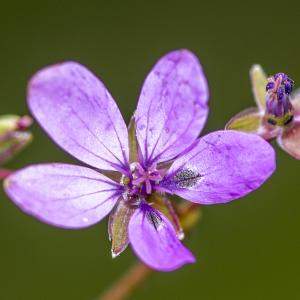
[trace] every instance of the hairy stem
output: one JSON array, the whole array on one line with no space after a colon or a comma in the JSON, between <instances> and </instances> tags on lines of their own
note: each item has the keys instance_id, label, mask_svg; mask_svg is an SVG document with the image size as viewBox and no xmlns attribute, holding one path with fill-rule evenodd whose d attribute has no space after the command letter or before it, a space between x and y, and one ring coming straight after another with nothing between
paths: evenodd
<instances>
[{"instance_id":1,"label":"hairy stem","mask_svg":"<svg viewBox=\"0 0 300 300\"><path fill-rule=\"evenodd\" d=\"M128 298L129 295L154 271L140 262L138 262L130 268L120 279L99 298L99 300L122 300Z\"/></svg>"}]
</instances>

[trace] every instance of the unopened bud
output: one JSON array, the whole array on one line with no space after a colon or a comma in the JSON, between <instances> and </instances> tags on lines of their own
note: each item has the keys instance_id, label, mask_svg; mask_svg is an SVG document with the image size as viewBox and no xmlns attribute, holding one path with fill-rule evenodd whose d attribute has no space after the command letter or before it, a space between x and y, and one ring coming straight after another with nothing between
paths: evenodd
<instances>
[{"instance_id":1,"label":"unopened bud","mask_svg":"<svg viewBox=\"0 0 300 300\"><path fill-rule=\"evenodd\" d=\"M267 96L266 97L266 114L267 122L273 125L284 126L291 122L293 118L293 107L291 103L290 94L292 91L294 85L294 81L289 78L286 74L282 73L278 73L273 76L269 78L266 87Z\"/></svg>"},{"instance_id":2,"label":"unopened bud","mask_svg":"<svg viewBox=\"0 0 300 300\"><path fill-rule=\"evenodd\" d=\"M23 131L30 126L32 122L31 118L27 116L21 117L14 115L5 115L0 117L0 165L1 165L10 159L16 154L22 150L23 148L27 146L32 139L32 134L29 132Z\"/></svg>"}]
</instances>

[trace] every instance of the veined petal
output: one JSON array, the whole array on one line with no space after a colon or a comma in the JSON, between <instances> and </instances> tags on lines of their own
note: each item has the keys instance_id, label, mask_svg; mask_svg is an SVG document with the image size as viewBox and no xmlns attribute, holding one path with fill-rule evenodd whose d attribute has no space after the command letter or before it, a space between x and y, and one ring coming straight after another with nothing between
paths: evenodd
<instances>
[{"instance_id":1,"label":"veined petal","mask_svg":"<svg viewBox=\"0 0 300 300\"><path fill-rule=\"evenodd\" d=\"M219 131L208 134L196 142L193 148L187 153L175 160L161 184L161 188L196 203L205 204L214 204L227 202L243 196L256 189L272 174L275 169L275 154L273 148L265 141L257 135L245 133L237 131L225 130L227 131Z\"/></svg>"},{"instance_id":2,"label":"veined petal","mask_svg":"<svg viewBox=\"0 0 300 300\"><path fill-rule=\"evenodd\" d=\"M107 215L112 209L116 203L122 192L121 187L116 183L98 172L88 168L66 164L41 164L30 166L14 173L5 180L5 191L15 204L25 212L32 215L41 221L56 226L66 228L80 228L89 226L95 224Z\"/></svg>"},{"instance_id":3,"label":"veined petal","mask_svg":"<svg viewBox=\"0 0 300 300\"><path fill-rule=\"evenodd\" d=\"M191 252L180 242L172 225L168 219L156 210L144 203L133 215L129 223L129 239L133 249L136 254L145 264L154 269L160 271L171 271L176 269L187 263L194 263L195 259Z\"/></svg>"},{"instance_id":4,"label":"veined petal","mask_svg":"<svg viewBox=\"0 0 300 300\"><path fill-rule=\"evenodd\" d=\"M28 90L28 102L32 113L40 124L55 142L65 150L78 159L90 165L100 169L111 170L127 170L129 153L128 148L128 135L126 125L117 106L112 97L101 81L82 65L74 62L66 62L61 64L48 67L40 71L31 79Z\"/></svg>"},{"instance_id":5,"label":"veined petal","mask_svg":"<svg viewBox=\"0 0 300 300\"><path fill-rule=\"evenodd\" d=\"M300 122L293 122L289 128L285 129L282 133L277 139L278 143L281 147L281 148L287 152L295 158L299 160L300 158Z\"/></svg>"},{"instance_id":6,"label":"veined petal","mask_svg":"<svg viewBox=\"0 0 300 300\"><path fill-rule=\"evenodd\" d=\"M266 91L267 77L263 69L260 65L253 65L250 70L250 78L252 86L252 89L256 103L258 107L263 112L266 106Z\"/></svg>"},{"instance_id":7,"label":"veined petal","mask_svg":"<svg viewBox=\"0 0 300 300\"><path fill-rule=\"evenodd\" d=\"M208 110L207 103L209 94L206 79L201 66L196 56L187 50L179 50L170 53L159 60L147 77L143 86L135 114L137 137L141 151L146 164L150 164L155 161L158 162L166 161L174 158L192 144L202 130L208 114Z\"/></svg>"}]
</instances>

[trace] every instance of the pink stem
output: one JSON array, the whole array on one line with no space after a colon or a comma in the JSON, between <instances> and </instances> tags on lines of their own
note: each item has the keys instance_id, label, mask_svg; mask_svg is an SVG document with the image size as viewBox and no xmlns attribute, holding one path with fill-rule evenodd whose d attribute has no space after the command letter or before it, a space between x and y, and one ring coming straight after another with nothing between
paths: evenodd
<instances>
[{"instance_id":1,"label":"pink stem","mask_svg":"<svg viewBox=\"0 0 300 300\"><path fill-rule=\"evenodd\" d=\"M140 262L137 262L127 273L108 290L98 299L101 300L120 300L127 299L135 289L144 282L149 275L153 272L151 269Z\"/></svg>"}]
</instances>

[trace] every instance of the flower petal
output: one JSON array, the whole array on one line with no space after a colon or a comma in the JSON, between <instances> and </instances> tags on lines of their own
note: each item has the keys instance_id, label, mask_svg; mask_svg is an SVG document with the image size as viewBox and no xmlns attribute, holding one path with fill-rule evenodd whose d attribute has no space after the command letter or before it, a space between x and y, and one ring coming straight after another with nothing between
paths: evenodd
<instances>
[{"instance_id":1,"label":"flower petal","mask_svg":"<svg viewBox=\"0 0 300 300\"><path fill-rule=\"evenodd\" d=\"M252 86L252 89L256 103L258 107L261 111L264 111L266 106L266 91L267 77L264 71L260 65L253 65L251 69L250 70L250 78Z\"/></svg>"},{"instance_id":2,"label":"flower petal","mask_svg":"<svg viewBox=\"0 0 300 300\"><path fill-rule=\"evenodd\" d=\"M37 73L31 80L28 91L28 102L32 113L40 124L55 142L65 150L78 159L90 165L100 169L113 170L128 169L128 135L126 125L117 106L112 97L101 81L82 65L74 62L66 62L61 64L48 67Z\"/></svg>"},{"instance_id":3,"label":"flower petal","mask_svg":"<svg viewBox=\"0 0 300 300\"><path fill-rule=\"evenodd\" d=\"M208 102L208 88L205 76L198 60L195 55L186 50L179 50L170 53L159 60L147 77L143 86L135 115L137 131L137 137L145 163L150 164L155 161L160 162L166 161L175 157L187 148L196 139L203 127L208 114L207 100Z\"/></svg>"},{"instance_id":4,"label":"flower petal","mask_svg":"<svg viewBox=\"0 0 300 300\"><path fill-rule=\"evenodd\" d=\"M129 225L129 239L133 249L136 254L145 264L154 269L160 271L171 271L176 269L187 263L194 263L195 259L191 252L180 242L172 225L168 219L156 210L145 204L143 204L140 209L137 210L131 218Z\"/></svg>"},{"instance_id":5,"label":"flower petal","mask_svg":"<svg viewBox=\"0 0 300 300\"><path fill-rule=\"evenodd\" d=\"M27 167L21 170L16 172L7 178L5 182L5 189L10 198L25 212L34 216L43 222L60 227L67 228L80 228L89 226L95 224L107 215L112 209L122 192L119 185L98 172L88 168L66 164L40 164Z\"/></svg>"},{"instance_id":6,"label":"flower petal","mask_svg":"<svg viewBox=\"0 0 300 300\"><path fill-rule=\"evenodd\" d=\"M159 211L166 216L173 226L176 232L177 236L179 240L183 240L185 236L183 229L181 225L180 217L178 216L178 212L177 212L172 204L172 203L166 196L166 195L158 193L152 193L148 199L148 202L151 203L151 206Z\"/></svg>"},{"instance_id":7,"label":"flower petal","mask_svg":"<svg viewBox=\"0 0 300 300\"><path fill-rule=\"evenodd\" d=\"M282 135L279 136L277 140L279 145L281 146L281 148L297 159L300 159L300 122L293 122L289 128L283 131Z\"/></svg>"},{"instance_id":8,"label":"flower petal","mask_svg":"<svg viewBox=\"0 0 300 300\"><path fill-rule=\"evenodd\" d=\"M193 202L203 204L214 204L227 202L243 196L256 189L272 174L275 169L275 154L273 148L265 141L257 135L235 131L227 130L214 132L205 136L198 141L190 151L179 158L175 160L161 184L160 189L173 193Z\"/></svg>"}]
</instances>

